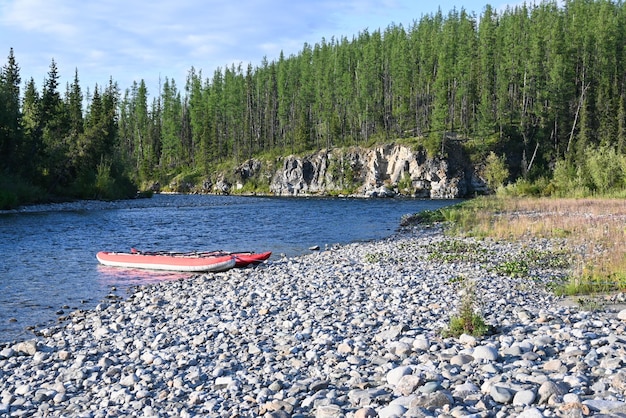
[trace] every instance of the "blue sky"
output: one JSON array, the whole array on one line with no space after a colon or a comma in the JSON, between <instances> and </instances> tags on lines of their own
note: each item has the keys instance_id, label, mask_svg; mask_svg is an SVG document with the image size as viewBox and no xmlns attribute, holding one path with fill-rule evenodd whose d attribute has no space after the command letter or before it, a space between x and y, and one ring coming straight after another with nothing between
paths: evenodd
<instances>
[{"instance_id":1,"label":"blue sky","mask_svg":"<svg viewBox=\"0 0 626 418\"><path fill-rule=\"evenodd\" d=\"M479 16L488 2L497 10L506 6L505 0L492 2L475 0L443 0L435 3L416 0L137 0L0 0L0 66L6 65L9 50L13 46L23 83L32 77L40 91L53 58L57 64L60 77L60 91L64 93L66 83L72 82L76 68L83 91L107 84L110 77L124 90L132 85L133 81L145 80L151 96L157 95L159 77L174 79L180 90L184 88L186 76L192 66L206 77L211 77L217 68L241 63L245 70L248 62L257 67L265 55L269 61L277 60L281 50L288 56L299 52L305 42L313 45L326 38L346 36L350 39L364 29L383 30L392 23L408 26L422 16L435 13L440 7L444 15L454 8L466 10Z\"/></svg>"}]
</instances>

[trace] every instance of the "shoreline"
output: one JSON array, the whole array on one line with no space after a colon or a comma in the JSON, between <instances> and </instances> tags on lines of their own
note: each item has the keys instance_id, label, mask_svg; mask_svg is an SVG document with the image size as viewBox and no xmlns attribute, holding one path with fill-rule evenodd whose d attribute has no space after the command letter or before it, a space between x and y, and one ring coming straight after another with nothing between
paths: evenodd
<instances>
[{"instance_id":1,"label":"shoreline","mask_svg":"<svg viewBox=\"0 0 626 418\"><path fill-rule=\"evenodd\" d=\"M626 372L620 371L626 361L626 322L618 310L588 311L566 305L546 288L553 279L565 276L566 272L543 264L532 265L527 276L512 277L499 268L531 251L548 256L553 247L547 240L534 240L523 244L445 237L439 227L418 227L379 241L353 243L302 256L273 260L261 266L141 287L124 299L104 301L93 310L72 312L62 325L41 330L39 338L11 344L0 350L0 416L113 416L122 414L152 416L329 417L512 416L535 417L626 413ZM441 333L458 307L462 280L474 281L485 321L496 329L495 334L483 337L441 338ZM446 251L451 241L462 241L463 253L455 255Z\"/></svg>"}]
</instances>

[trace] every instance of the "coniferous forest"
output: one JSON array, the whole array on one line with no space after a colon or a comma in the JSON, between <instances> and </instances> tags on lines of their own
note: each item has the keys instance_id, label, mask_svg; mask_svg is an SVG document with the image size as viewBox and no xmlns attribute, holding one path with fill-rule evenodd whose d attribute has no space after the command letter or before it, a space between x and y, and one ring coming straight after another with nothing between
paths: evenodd
<instances>
[{"instance_id":1,"label":"coniferous forest","mask_svg":"<svg viewBox=\"0 0 626 418\"><path fill-rule=\"evenodd\" d=\"M210 76L192 67L183 85L165 77L158 92L149 92L142 80L124 90L111 78L105 86L81 86L78 69L73 79L62 87L54 59L41 88L21 74L16 51L11 50L0 74L0 203L5 206L42 197L117 198L132 195L144 185L182 175L197 179L206 178L253 157L271 158L329 148L401 141L427 150L430 155L445 154L447 139L461 142L477 165L493 152L505 162L510 181L536 185L535 192L545 194L607 193L626 189L626 8L622 1L566 0L519 6L498 12L487 4L479 16L460 10L424 16L407 27L393 24L382 30L360 32L351 38L323 39L313 45L305 44L298 54L259 63L219 68Z\"/></svg>"}]
</instances>

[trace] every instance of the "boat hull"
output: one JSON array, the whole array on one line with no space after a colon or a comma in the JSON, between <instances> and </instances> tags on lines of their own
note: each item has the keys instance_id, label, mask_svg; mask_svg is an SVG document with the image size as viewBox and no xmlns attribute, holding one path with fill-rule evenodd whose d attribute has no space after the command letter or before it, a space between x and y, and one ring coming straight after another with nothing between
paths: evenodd
<instances>
[{"instance_id":1,"label":"boat hull","mask_svg":"<svg viewBox=\"0 0 626 418\"><path fill-rule=\"evenodd\" d=\"M195 255L170 255L158 254L152 255L136 253L123 253L100 251L95 256L102 265L117 267L188 272L220 272L228 270L236 266L236 258L232 255L209 256Z\"/></svg>"},{"instance_id":2,"label":"boat hull","mask_svg":"<svg viewBox=\"0 0 626 418\"><path fill-rule=\"evenodd\" d=\"M272 252L266 252L262 253L232 253L235 257L236 261L235 267L245 267L252 264L253 265L259 264L266 260L271 256Z\"/></svg>"}]
</instances>

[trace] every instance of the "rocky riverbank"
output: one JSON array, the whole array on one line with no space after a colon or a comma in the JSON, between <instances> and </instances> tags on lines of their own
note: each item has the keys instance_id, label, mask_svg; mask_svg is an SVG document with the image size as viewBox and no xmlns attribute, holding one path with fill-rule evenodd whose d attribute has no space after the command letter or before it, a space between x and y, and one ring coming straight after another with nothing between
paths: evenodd
<instances>
[{"instance_id":1,"label":"rocky riverbank","mask_svg":"<svg viewBox=\"0 0 626 418\"><path fill-rule=\"evenodd\" d=\"M531 241L523 245L445 237L438 227L411 230L383 241L353 244L296 258L275 258L262 266L139 288L125 300L105 301L94 310L73 312L59 327L43 330L37 339L6 345L0 351L0 416L56 416L89 417L121 416L304 417L457 417L626 416L626 372L621 370L626 360L625 312L607 308L591 311L565 305L547 289L567 272L550 254L559 249L547 241ZM463 283L474 282L484 318L494 329L492 336L442 338L441 333L458 307Z\"/></svg>"}]
</instances>

